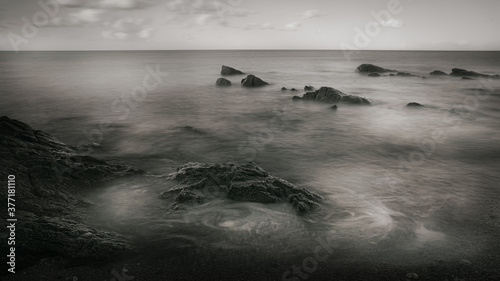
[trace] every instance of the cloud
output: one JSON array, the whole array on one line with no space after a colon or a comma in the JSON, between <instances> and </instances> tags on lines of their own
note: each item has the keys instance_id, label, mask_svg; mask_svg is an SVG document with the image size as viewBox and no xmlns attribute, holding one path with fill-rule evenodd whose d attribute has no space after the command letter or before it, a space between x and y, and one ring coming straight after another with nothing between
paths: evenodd
<instances>
[{"instance_id":1,"label":"cloud","mask_svg":"<svg viewBox=\"0 0 500 281\"><path fill-rule=\"evenodd\" d=\"M146 19L138 18L122 18L104 23L105 29L102 33L103 38L124 40L127 39L147 39L151 37L153 33L154 29L148 25L148 21Z\"/></svg>"},{"instance_id":2,"label":"cloud","mask_svg":"<svg viewBox=\"0 0 500 281\"><path fill-rule=\"evenodd\" d=\"M241 28L244 30L270 30L275 29L275 26L271 23L255 24L257 23L251 23Z\"/></svg>"},{"instance_id":3,"label":"cloud","mask_svg":"<svg viewBox=\"0 0 500 281\"><path fill-rule=\"evenodd\" d=\"M85 26L94 25L100 23L102 19L103 10L97 9L81 9L75 12L70 13L63 17L63 16L59 17L55 17L51 19L51 26Z\"/></svg>"},{"instance_id":4,"label":"cloud","mask_svg":"<svg viewBox=\"0 0 500 281\"><path fill-rule=\"evenodd\" d=\"M320 10L307 10L302 14L302 18L305 19L307 19L319 17L326 15L327 13L319 11Z\"/></svg>"},{"instance_id":5,"label":"cloud","mask_svg":"<svg viewBox=\"0 0 500 281\"><path fill-rule=\"evenodd\" d=\"M388 20L380 22L381 26L391 28L400 28L404 26L404 25L403 21L399 19L392 18Z\"/></svg>"},{"instance_id":6,"label":"cloud","mask_svg":"<svg viewBox=\"0 0 500 281\"><path fill-rule=\"evenodd\" d=\"M152 4L157 1L133 0L57 0L62 6L73 7L91 8L106 9L133 9L148 6Z\"/></svg>"},{"instance_id":7,"label":"cloud","mask_svg":"<svg viewBox=\"0 0 500 281\"><path fill-rule=\"evenodd\" d=\"M290 23L284 26L284 29L288 31L296 31L301 27L301 23L297 22L293 22L291 23Z\"/></svg>"},{"instance_id":8,"label":"cloud","mask_svg":"<svg viewBox=\"0 0 500 281\"><path fill-rule=\"evenodd\" d=\"M204 26L208 24L213 18L214 17L210 14L204 14L197 16L195 20L195 23L198 25Z\"/></svg>"}]
</instances>

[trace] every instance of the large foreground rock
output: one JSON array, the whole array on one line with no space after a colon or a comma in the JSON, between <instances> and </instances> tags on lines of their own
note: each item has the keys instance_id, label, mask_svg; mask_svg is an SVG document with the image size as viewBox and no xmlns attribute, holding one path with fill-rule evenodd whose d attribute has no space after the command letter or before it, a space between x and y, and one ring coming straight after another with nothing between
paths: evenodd
<instances>
[{"instance_id":1,"label":"large foreground rock","mask_svg":"<svg viewBox=\"0 0 500 281\"><path fill-rule=\"evenodd\" d=\"M356 72L361 73L380 73L393 72L397 72L394 70L387 69L371 64L361 64L356 68Z\"/></svg>"},{"instance_id":2,"label":"large foreground rock","mask_svg":"<svg viewBox=\"0 0 500 281\"><path fill-rule=\"evenodd\" d=\"M265 86L270 84L257 77L253 75L249 75L241 81L241 85L244 87L260 87Z\"/></svg>"},{"instance_id":3,"label":"large foreground rock","mask_svg":"<svg viewBox=\"0 0 500 281\"><path fill-rule=\"evenodd\" d=\"M352 95L348 95L336 89L329 87L321 87L320 89L314 92L308 92L301 97L295 96L293 98L294 101L311 101L323 103L333 104L342 103L364 105L369 105L372 103L368 99L361 97Z\"/></svg>"},{"instance_id":4,"label":"large foreground rock","mask_svg":"<svg viewBox=\"0 0 500 281\"><path fill-rule=\"evenodd\" d=\"M234 75L238 75L245 74L239 70L233 68L228 66L223 65L221 71L221 75L225 76Z\"/></svg>"},{"instance_id":5,"label":"large foreground rock","mask_svg":"<svg viewBox=\"0 0 500 281\"><path fill-rule=\"evenodd\" d=\"M479 73L473 71L469 71L464 69L457 68L453 68L451 73L448 75L453 76L465 77L476 78L492 78L496 79L500 78L499 75L491 75Z\"/></svg>"},{"instance_id":6,"label":"large foreground rock","mask_svg":"<svg viewBox=\"0 0 500 281\"><path fill-rule=\"evenodd\" d=\"M81 199L77 194L86 189L92 188L101 183L122 176L142 173L142 171L119 165L112 165L90 156L79 155L77 151L44 132L33 129L26 124L3 116L0 120L0 173L1 182L0 197L7 198L7 180L9 175L15 175L15 197L16 219L16 237L20 242L16 250L21 260L20 265L25 264L22 260L33 261L46 256L59 255L69 258L92 260L117 257L134 250L128 240L118 234L96 229L85 225L77 209L87 207L91 204ZM7 212L0 212L1 219L7 219ZM8 244L3 242L0 248L4 252L3 248ZM3 254L2 262L6 259Z\"/></svg>"},{"instance_id":7,"label":"large foreground rock","mask_svg":"<svg viewBox=\"0 0 500 281\"><path fill-rule=\"evenodd\" d=\"M272 176L261 168L251 162L240 165L229 163L206 164L200 163L189 163L177 168L177 171L169 176L169 179L177 181L178 185L162 194L162 198L172 200L173 207L177 208L186 203L203 203L212 198L219 196L225 197L237 201L268 203L289 202L296 210L298 214L304 214L317 207L319 202L324 198L303 188L300 188L282 179Z\"/></svg>"}]
</instances>

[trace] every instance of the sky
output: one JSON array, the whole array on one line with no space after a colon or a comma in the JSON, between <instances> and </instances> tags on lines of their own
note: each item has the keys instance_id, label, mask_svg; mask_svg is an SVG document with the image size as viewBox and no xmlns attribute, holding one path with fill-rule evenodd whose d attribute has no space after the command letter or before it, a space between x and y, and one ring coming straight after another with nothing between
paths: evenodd
<instances>
[{"instance_id":1,"label":"sky","mask_svg":"<svg viewBox=\"0 0 500 281\"><path fill-rule=\"evenodd\" d=\"M184 50L207 49L309 49L334 50L500 50L500 37L497 32L500 25L500 0L355 0L345 1L323 0L99 0L0 0L0 51L45 50Z\"/></svg>"}]
</instances>

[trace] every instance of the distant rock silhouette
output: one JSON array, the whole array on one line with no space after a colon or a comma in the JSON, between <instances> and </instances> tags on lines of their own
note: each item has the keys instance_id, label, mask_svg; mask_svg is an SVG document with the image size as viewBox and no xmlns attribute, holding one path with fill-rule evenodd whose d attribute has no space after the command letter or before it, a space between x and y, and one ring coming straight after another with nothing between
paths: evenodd
<instances>
[{"instance_id":1,"label":"distant rock silhouette","mask_svg":"<svg viewBox=\"0 0 500 281\"><path fill-rule=\"evenodd\" d=\"M448 74L444 72L439 70L437 70L430 72L429 75L434 76L448 76Z\"/></svg>"},{"instance_id":2,"label":"distant rock silhouette","mask_svg":"<svg viewBox=\"0 0 500 281\"><path fill-rule=\"evenodd\" d=\"M387 69L371 64L361 64L356 68L356 72L363 73L380 73L393 72L397 72L394 70Z\"/></svg>"},{"instance_id":3,"label":"distant rock silhouette","mask_svg":"<svg viewBox=\"0 0 500 281\"><path fill-rule=\"evenodd\" d=\"M245 74L239 70L233 68L228 66L223 65L221 71L221 75L225 76L232 75L238 75Z\"/></svg>"},{"instance_id":4,"label":"distant rock silhouette","mask_svg":"<svg viewBox=\"0 0 500 281\"><path fill-rule=\"evenodd\" d=\"M460 79L462 80L474 80L476 79L469 77L465 76Z\"/></svg>"},{"instance_id":5,"label":"distant rock silhouette","mask_svg":"<svg viewBox=\"0 0 500 281\"><path fill-rule=\"evenodd\" d=\"M282 91L286 91L288 89L286 87L282 87L281 90Z\"/></svg>"},{"instance_id":6,"label":"distant rock silhouette","mask_svg":"<svg viewBox=\"0 0 500 281\"><path fill-rule=\"evenodd\" d=\"M409 73L403 72L399 72L395 75L397 76L404 77L418 77L420 76Z\"/></svg>"},{"instance_id":7,"label":"distant rock silhouette","mask_svg":"<svg viewBox=\"0 0 500 281\"><path fill-rule=\"evenodd\" d=\"M407 104L406 107L423 107L423 105L419 103L415 102L411 102Z\"/></svg>"},{"instance_id":8,"label":"distant rock silhouette","mask_svg":"<svg viewBox=\"0 0 500 281\"><path fill-rule=\"evenodd\" d=\"M224 78L219 78L218 80L217 78L216 84L217 86L226 87L230 86L232 85L231 81L228 80Z\"/></svg>"},{"instance_id":9,"label":"distant rock silhouette","mask_svg":"<svg viewBox=\"0 0 500 281\"><path fill-rule=\"evenodd\" d=\"M298 101L312 101L316 102L333 104L342 103L364 105L371 105L370 101L365 98L357 96L344 94L344 93L340 91L330 87L321 87L320 89L314 92L308 92L301 97L295 96L291 100Z\"/></svg>"},{"instance_id":10,"label":"distant rock silhouette","mask_svg":"<svg viewBox=\"0 0 500 281\"><path fill-rule=\"evenodd\" d=\"M249 75L241 81L241 85L244 87L260 87L265 86L270 84L257 77L253 75Z\"/></svg>"},{"instance_id":11,"label":"distant rock silhouette","mask_svg":"<svg viewBox=\"0 0 500 281\"><path fill-rule=\"evenodd\" d=\"M500 77L497 75L491 75L479 73L473 71L469 71L464 69L457 68L453 68L451 73L448 75L453 76L465 77L476 78L493 78L497 79Z\"/></svg>"},{"instance_id":12,"label":"distant rock silhouette","mask_svg":"<svg viewBox=\"0 0 500 281\"><path fill-rule=\"evenodd\" d=\"M304 91L313 91L314 89L314 87L310 85L308 87L307 84L304 88Z\"/></svg>"},{"instance_id":13,"label":"distant rock silhouette","mask_svg":"<svg viewBox=\"0 0 500 281\"><path fill-rule=\"evenodd\" d=\"M292 88L291 91L298 91L294 88Z\"/></svg>"}]
</instances>

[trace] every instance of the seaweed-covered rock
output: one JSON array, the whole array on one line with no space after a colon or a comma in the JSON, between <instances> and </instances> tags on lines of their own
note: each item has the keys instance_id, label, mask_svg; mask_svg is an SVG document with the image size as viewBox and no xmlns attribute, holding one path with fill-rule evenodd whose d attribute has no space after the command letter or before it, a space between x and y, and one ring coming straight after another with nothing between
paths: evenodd
<instances>
[{"instance_id":1,"label":"seaweed-covered rock","mask_svg":"<svg viewBox=\"0 0 500 281\"><path fill-rule=\"evenodd\" d=\"M308 92L304 94L302 98L294 96L293 99L295 101L301 100L306 101L311 101L323 103L333 104L342 103L362 105L371 105L370 101L365 98L357 96L344 94L344 93L336 89L329 87L321 87L320 89L314 92Z\"/></svg>"},{"instance_id":2,"label":"seaweed-covered rock","mask_svg":"<svg viewBox=\"0 0 500 281\"><path fill-rule=\"evenodd\" d=\"M361 64L356 68L356 72L361 73L380 73L393 72L397 72L394 70L387 69L371 64Z\"/></svg>"},{"instance_id":3,"label":"seaweed-covered rock","mask_svg":"<svg viewBox=\"0 0 500 281\"><path fill-rule=\"evenodd\" d=\"M223 65L221 69L221 75L225 76L234 75L240 75L245 74L239 70L236 69L228 66Z\"/></svg>"},{"instance_id":4,"label":"seaweed-covered rock","mask_svg":"<svg viewBox=\"0 0 500 281\"><path fill-rule=\"evenodd\" d=\"M270 84L257 77L253 75L249 75L241 81L241 85L244 87L260 87L265 86Z\"/></svg>"},{"instance_id":5,"label":"seaweed-covered rock","mask_svg":"<svg viewBox=\"0 0 500 281\"><path fill-rule=\"evenodd\" d=\"M323 198L303 188L300 188L282 179L272 176L254 163L251 162L239 165L230 163L218 163L214 164L200 163L188 163L176 169L178 170L170 175L169 179L177 181L178 185L169 190L162 193L161 198L172 200L173 208L178 208L180 204L187 203L202 203L211 198L221 196L237 201L268 203L288 202L292 204L296 210L298 214L304 214L317 207Z\"/></svg>"}]
</instances>

